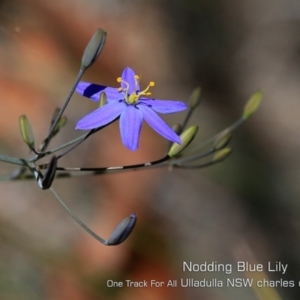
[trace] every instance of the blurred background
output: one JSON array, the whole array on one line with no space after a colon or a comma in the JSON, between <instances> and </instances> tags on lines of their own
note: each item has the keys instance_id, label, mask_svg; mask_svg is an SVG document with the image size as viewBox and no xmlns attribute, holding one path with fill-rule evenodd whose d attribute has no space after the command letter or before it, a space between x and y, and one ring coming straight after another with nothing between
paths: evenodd
<instances>
[{"instance_id":1,"label":"blurred background","mask_svg":"<svg viewBox=\"0 0 300 300\"><path fill-rule=\"evenodd\" d=\"M53 186L76 214L104 238L108 238L118 223L134 211L139 219L133 233L124 244L116 247L105 247L91 238L68 216L49 192L40 190L34 181L2 182L0 186L0 299L72 299L79 300L102 299L223 299L299 299L300 261L300 207L299 203L300 189L300 117L300 2L296 0L202 1L85 0L43 1L0 0L0 140L1 154L30 158L29 150L20 138L18 120L25 113L31 121L37 141L41 141L47 131L53 110L63 102L77 74L83 49L96 29L100 27L108 32L106 45L96 64L85 74L84 80L118 87L116 80L127 65L142 76L142 87L154 80L153 96L160 99L187 100L195 86L201 86L204 100L189 122L200 126L197 141L207 139L238 119L248 98L260 87L264 92L264 99L258 113L235 132L232 144L235 152L228 160L204 170L176 170L158 169L56 180ZM139 151L128 151L120 142L118 122L92 137L60 161L60 165L72 167L111 166L145 162L163 157L169 144L144 123L142 131ZM107 280L162 281L184 278L202 279L253 278L294 280L295 287L264 289L218 287L196 288L107 288ZM281 262L288 265L287 272L259 273L183 272L182 262L235 264L237 260L253 263ZM56 146L80 135L74 129L76 122L96 107L94 101L75 95L66 111L68 123L50 146ZM170 124L181 122L185 116L181 113L164 118ZM14 166L1 163L1 175L15 170Z\"/></svg>"}]
</instances>

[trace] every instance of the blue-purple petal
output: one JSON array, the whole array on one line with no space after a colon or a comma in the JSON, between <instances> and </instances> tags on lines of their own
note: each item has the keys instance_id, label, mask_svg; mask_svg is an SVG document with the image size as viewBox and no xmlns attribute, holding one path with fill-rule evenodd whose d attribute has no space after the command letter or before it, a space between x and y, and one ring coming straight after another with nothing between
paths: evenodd
<instances>
[{"instance_id":1,"label":"blue-purple petal","mask_svg":"<svg viewBox=\"0 0 300 300\"><path fill-rule=\"evenodd\" d=\"M139 137L143 119L143 116L140 110L138 109L133 105L128 105L126 109L122 112L120 119L120 129L122 141L124 145L132 151L137 150L139 142Z\"/></svg>"},{"instance_id":2,"label":"blue-purple petal","mask_svg":"<svg viewBox=\"0 0 300 300\"><path fill-rule=\"evenodd\" d=\"M140 90L139 84L137 84L135 77L135 73L131 68L127 67L126 67L123 72L122 75L122 81L124 81L125 82L121 82L121 87L124 89L128 89L128 94L131 94L135 92ZM127 83L129 86L129 88L128 88Z\"/></svg>"},{"instance_id":3,"label":"blue-purple petal","mask_svg":"<svg viewBox=\"0 0 300 300\"><path fill-rule=\"evenodd\" d=\"M87 130L88 130L100 127L105 125L109 123L115 119L125 110L127 106L124 102L119 102L115 101L107 104L95 110L78 121L76 125L76 129Z\"/></svg>"},{"instance_id":4,"label":"blue-purple petal","mask_svg":"<svg viewBox=\"0 0 300 300\"><path fill-rule=\"evenodd\" d=\"M164 100L154 99L140 98L139 101L139 103L143 103L148 106L149 106L155 111L159 113L166 114L180 112L186 109L188 107L187 106L184 102L171 100Z\"/></svg>"},{"instance_id":5,"label":"blue-purple petal","mask_svg":"<svg viewBox=\"0 0 300 300\"><path fill-rule=\"evenodd\" d=\"M76 88L76 92L83 96L91 99L97 102L99 101L100 94L101 92L105 92L107 96L107 101L109 102L113 100L117 100L124 99L124 95L121 91L120 93L117 88L114 88L100 85L87 82L79 82L79 83Z\"/></svg>"},{"instance_id":6,"label":"blue-purple petal","mask_svg":"<svg viewBox=\"0 0 300 300\"><path fill-rule=\"evenodd\" d=\"M139 105L138 107L143 114L143 117L148 124L157 132L165 138L171 141L176 143L181 144L181 140L179 136L149 107L144 105Z\"/></svg>"}]
</instances>

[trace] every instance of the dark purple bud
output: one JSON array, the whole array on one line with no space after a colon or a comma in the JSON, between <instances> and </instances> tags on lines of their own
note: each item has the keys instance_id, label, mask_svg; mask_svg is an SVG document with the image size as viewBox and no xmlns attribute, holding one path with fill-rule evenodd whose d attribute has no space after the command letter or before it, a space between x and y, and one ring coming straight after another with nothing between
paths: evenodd
<instances>
[{"instance_id":1,"label":"dark purple bud","mask_svg":"<svg viewBox=\"0 0 300 300\"><path fill-rule=\"evenodd\" d=\"M57 161L57 157L55 156L54 155L50 161L43 178L42 177L41 184L41 188L45 190L50 188L55 177L56 171Z\"/></svg>"},{"instance_id":2,"label":"dark purple bud","mask_svg":"<svg viewBox=\"0 0 300 300\"><path fill-rule=\"evenodd\" d=\"M114 231L111 236L107 241L106 245L111 246L118 245L125 241L131 233L133 229L135 226L137 219L136 214L131 214L131 215L122 221L117 227Z\"/></svg>"}]
</instances>

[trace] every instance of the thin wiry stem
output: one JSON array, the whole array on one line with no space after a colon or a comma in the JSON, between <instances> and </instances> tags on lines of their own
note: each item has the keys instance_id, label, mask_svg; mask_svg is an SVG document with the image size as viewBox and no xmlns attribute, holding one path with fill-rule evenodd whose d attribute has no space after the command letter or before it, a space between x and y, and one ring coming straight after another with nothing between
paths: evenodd
<instances>
[{"instance_id":1,"label":"thin wiry stem","mask_svg":"<svg viewBox=\"0 0 300 300\"><path fill-rule=\"evenodd\" d=\"M78 175L82 176L93 175L98 175L102 174L111 173L134 170L140 170L145 167L149 168L158 167L165 167L169 164L165 164L170 158L168 155L156 161L132 165L122 166L107 167L97 168L71 168L57 167L56 170L59 171L67 171L69 172L57 173L55 178L68 178L73 177ZM0 176L0 181L15 180L29 180L36 179L36 176L34 176L33 169L29 166L29 162L26 161L24 164L26 165L26 169L21 172L18 170L14 171L12 174ZM41 170L48 168L48 164L43 164L43 165L36 166ZM32 174L24 174L28 168L32 173ZM73 171L81 171L81 173L76 172L75 174L72 174ZM88 171L90 173L84 173ZM42 178L42 176L39 177Z\"/></svg>"},{"instance_id":2,"label":"thin wiry stem","mask_svg":"<svg viewBox=\"0 0 300 300\"><path fill-rule=\"evenodd\" d=\"M102 238L93 231L73 213L59 196L53 188L51 186L50 190L59 203L61 204L64 209L74 220L75 221L87 232L94 238L101 243L105 245L109 244L108 243L107 240L106 240Z\"/></svg>"},{"instance_id":3,"label":"thin wiry stem","mask_svg":"<svg viewBox=\"0 0 300 300\"><path fill-rule=\"evenodd\" d=\"M215 164L221 161L208 161L210 162L206 162L202 164L194 165L184 165L174 164L171 166L175 168L186 169L198 169L207 167Z\"/></svg>"},{"instance_id":4,"label":"thin wiry stem","mask_svg":"<svg viewBox=\"0 0 300 300\"><path fill-rule=\"evenodd\" d=\"M29 159L28 158L28 162L35 162L40 159L70 146L72 146L63 153L57 156L57 160L58 159L62 157L74 149L78 146L89 137L93 134L106 127L118 119L119 117L104 126L94 129L90 130L89 132L82 135L70 141L55 148L48 150L47 152L41 153Z\"/></svg>"},{"instance_id":5,"label":"thin wiry stem","mask_svg":"<svg viewBox=\"0 0 300 300\"><path fill-rule=\"evenodd\" d=\"M208 145L214 141L221 135L226 134L224 133L229 133L233 131L241 125L245 120L246 119L241 118L228 127L215 135L207 140L194 147L190 148L187 154L187 155L191 155L195 154L201 149Z\"/></svg>"},{"instance_id":6,"label":"thin wiry stem","mask_svg":"<svg viewBox=\"0 0 300 300\"><path fill-rule=\"evenodd\" d=\"M22 166L20 167L14 171L9 175L8 176L10 180L15 180L20 178L27 170L27 166Z\"/></svg>"},{"instance_id":7,"label":"thin wiry stem","mask_svg":"<svg viewBox=\"0 0 300 300\"><path fill-rule=\"evenodd\" d=\"M79 176L92 176L108 174L112 174L122 172L134 171L143 170L143 168L133 168L131 169L110 169L102 171L87 171L77 172L71 173L71 171L67 172L68 171L64 172L60 170L60 173L56 173L55 179L69 178L73 178ZM23 175L13 179L14 180L32 180L36 178L31 174L23 174ZM147 166L147 169L151 168L151 169L155 168L168 167L169 165L165 163L160 164L156 165L151 165ZM10 176L12 175L10 174L8 175L4 175L0 176L0 181L9 181L11 180Z\"/></svg>"},{"instance_id":8,"label":"thin wiry stem","mask_svg":"<svg viewBox=\"0 0 300 300\"><path fill-rule=\"evenodd\" d=\"M47 156L70 146L82 140L82 141L86 139L86 138L89 134L90 133L86 133L68 142L57 147L47 151L48 152L42 153L46 156Z\"/></svg>"},{"instance_id":9,"label":"thin wiry stem","mask_svg":"<svg viewBox=\"0 0 300 300\"><path fill-rule=\"evenodd\" d=\"M89 134L90 133L86 133L68 142L57 147L47 151L48 152L40 153L37 155L29 159L28 158L28 162L34 162L40 159L49 155L57 152L72 145L77 142L82 140L82 141L86 139L86 138Z\"/></svg>"},{"instance_id":10,"label":"thin wiry stem","mask_svg":"<svg viewBox=\"0 0 300 300\"><path fill-rule=\"evenodd\" d=\"M186 127L189 120L196 107L189 107L187 114L180 129L178 133L179 135L183 132Z\"/></svg>"},{"instance_id":11,"label":"thin wiry stem","mask_svg":"<svg viewBox=\"0 0 300 300\"><path fill-rule=\"evenodd\" d=\"M0 154L0 161L1 161L17 165L24 166L26 165L25 160L21 158L14 157Z\"/></svg>"},{"instance_id":12,"label":"thin wiry stem","mask_svg":"<svg viewBox=\"0 0 300 300\"><path fill-rule=\"evenodd\" d=\"M91 171L97 173L103 173L111 171L116 171L134 169L138 169L151 166L160 164L170 159L169 155L166 155L166 156L162 158L155 161L145 163L130 165L120 166L106 167L94 168L90 168L70 167L72 168L66 167L57 167L56 170L59 171ZM48 164L44 164L37 166L41 169L46 169L48 166Z\"/></svg>"},{"instance_id":13,"label":"thin wiry stem","mask_svg":"<svg viewBox=\"0 0 300 300\"><path fill-rule=\"evenodd\" d=\"M187 157L184 157L172 160L171 163L171 165L177 165L181 164L186 163L197 160L204 158L212 154L217 151L218 151L218 149L214 149L212 148L205 152L200 154Z\"/></svg>"},{"instance_id":14,"label":"thin wiry stem","mask_svg":"<svg viewBox=\"0 0 300 300\"><path fill-rule=\"evenodd\" d=\"M102 126L91 130L86 134L84 135L74 143L73 144L71 147L64 152L57 156L57 159L59 159L67 154L71 151L73 150L89 137L95 133L103 129L111 124L116 121L116 120L120 118L118 116L117 118L110 122Z\"/></svg>"},{"instance_id":15,"label":"thin wiry stem","mask_svg":"<svg viewBox=\"0 0 300 300\"><path fill-rule=\"evenodd\" d=\"M80 69L73 85L65 101L58 114L49 131L47 136L44 141L41 147L40 152L42 152L46 149L50 142L52 137L52 135L56 127L66 108L71 98L74 93L77 86L83 75L85 70L84 69Z\"/></svg>"}]
</instances>

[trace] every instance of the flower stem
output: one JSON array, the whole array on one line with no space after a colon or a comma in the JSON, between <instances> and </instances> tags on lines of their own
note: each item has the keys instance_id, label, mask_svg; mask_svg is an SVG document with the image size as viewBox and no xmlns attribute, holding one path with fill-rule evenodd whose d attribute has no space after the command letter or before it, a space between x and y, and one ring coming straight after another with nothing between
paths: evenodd
<instances>
[{"instance_id":1,"label":"flower stem","mask_svg":"<svg viewBox=\"0 0 300 300\"><path fill-rule=\"evenodd\" d=\"M46 149L48 145L51 140L53 132L56 127L66 108L79 82L83 75L85 70L84 69L80 69L78 73L77 77L65 101L58 114L49 131L47 136L44 141L40 150L42 152Z\"/></svg>"},{"instance_id":2,"label":"flower stem","mask_svg":"<svg viewBox=\"0 0 300 300\"><path fill-rule=\"evenodd\" d=\"M107 244L107 241L102 238L93 231L84 223L73 213L59 196L53 188L51 186L50 190L59 203L61 204L64 209L79 225L94 238L101 243L105 245Z\"/></svg>"},{"instance_id":3,"label":"flower stem","mask_svg":"<svg viewBox=\"0 0 300 300\"><path fill-rule=\"evenodd\" d=\"M162 158L155 161L144 163L131 165L119 166L108 167L92 168L85 168L75 167L71 168L65 167L57 167L56 170L59 171L91 171L96 172L93 174L98 174L105 173L111 171L116 171L132 169L139 169L145 167L149 167L151 166L160 164L170 159L170 158L167 154L166 156ZM48 164L44 164L37 166L41 169L43 169L47 168Z\"/></svg>"},{"instance_id":4,"label":"flower stem","mask_svg":"<svg viewBox=\"0 0 300 300\"><path fill-rule=\"evenodd\" d=\"M0 154L0 161L1 161L17 165L25 166L26 165L26 161L24 159L10 156Z\"/></svg>"},{"instance_id":5,"label":"flower stem","mask_svg":"<svg viewBox=\"0 0 300 300\"><path fill-rule=\"evenodd\" d=\"M90 136L95 133L106 127L118 119L120 118L118 117L112 121L108 123L103 126L90 130L87 134L83 135L78 139L76 139L76 141L72 143L73 145L68 149L64 152L57 156L57 159L59 159L69 153L69 152L73 150L78 146Z\"/></svg>"},{"instance_id":6,"label":"flower stem","mask_svg":"<svg viewBox=\"0 0 300 300\"><path fill-rule=\"evenodd\" d=\"M233 131L244 123L245 119L241 118L239 119L231 125L229 126L225 129L215 135L207 140L203 142L191 149L188 149L191 151L187 154L191 155L198 152L198 151L214 141L219 136L225 133L229 133Z\"/></svg>"}]
</instances>

